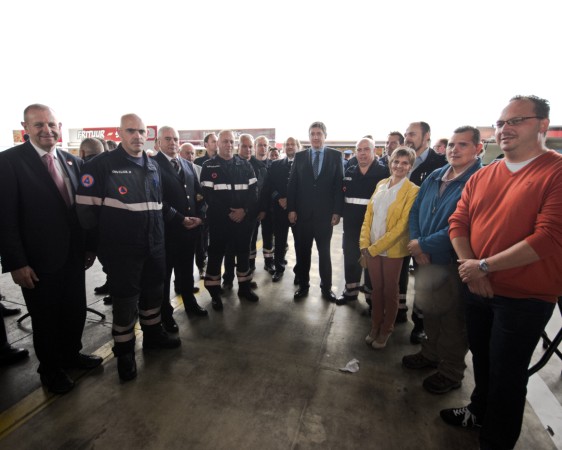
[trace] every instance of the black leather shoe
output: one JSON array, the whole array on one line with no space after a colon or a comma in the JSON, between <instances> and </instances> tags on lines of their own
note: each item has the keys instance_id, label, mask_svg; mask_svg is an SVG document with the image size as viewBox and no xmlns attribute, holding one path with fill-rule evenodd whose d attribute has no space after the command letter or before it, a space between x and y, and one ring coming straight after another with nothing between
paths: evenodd
<instances>
[{"instance_id":1,"label":"black leather shoe","mask_svg":"<svg viewBox=\"0 0 562 450\"><path fill-rule=\"evenodd\" d=\"M273 258L267 258L264 265L264 269L272 275L275 273L275 266L274 268Z\"/></svg>"},{"instance_id":2,"label":"black leather shoe","mask_svg":"<svg viewBox=\"0 0 562 450\"><path fill-rule=\"evenodd\" d=\"M109 294L109 286L106 280L106 282L104 285L94 288L94 293L98 295L105 295Z\"/></svg>"},{"instance_id":3,"label":"black leather shoe","mask_svg":"<svg viewBox=\"0 0 562 450\"><path fill-rule=\"evenodd\" d=\"M134 353L128 353L118 356L118 360L117 365L119 377L123 382L129 381L133 379L137 376L137 370L135 358Z\"/></svg>"},{"instance_id":4,"label":"black leather shoe","mask_svg":"<svg viewBox=\"0 0 562 450\"><path fill-rule=\"evenodd\" d=\"M344 294L343 294L337 298L335 302L338 305L344 305L348 303L346 302L354 301L358 299L358 297L357 295L353 296L347 296Z\"/></svg>"},{"instance_id":5,"label":"black leather shoe","mask_svg":"<svg viewBox=\"0 0 562 450\"><path fill-rule=\"evenodd\" d=\"M143 342L143 349L171 349L179 347L181 345L181 341L179 337L173 337L169 336L167 332L162 328L156 333L144 333Z\"/></svg>"},{"instance_id":6,"label":"black leather shoe","mask_svg":"<svg viewBox=\"0 0 562 450\"><path fill-rule=\"evenodd\" d=\"M193 291L191 292L195 293L199 293L200 289L198 286L194 286L193 289Z\"/></svg>"},{"instance_id":7,"label":"black leather shoe","mask_svg":"<svg viewBox=\"0 0 562 450\"><path fill-rule=\"evenodd\" d=\"M337 298L333 291L329 290L323 290L322 293L322 298L331 302L336 302L337 300Z\"/></svg>"},{"instance_id":8,"label":"black leather shoe","mask_svg":"<svg viewBox=\"0 0 562 450\"><path fill-rule=\"evenodd\" d=\"M222 311L223 309L223 305L222 300L220 296L212 296L211 305L212 303L212 308L216 311Z\"/></svg>"},{"instance_id":9,"label":"black leather shoe","mask_svg":"<svg viewBox=\"0 0 562 450\"><path fill-rule=\"evenodd\" d=\"M91 370L101 365L104 359L96 355L91 355L83 354L79 353L74 360L70 361L63 365L63 368L72 368L84 370Z\"/></svg>"},{"instance_id":10,"label":"black leather shoe","mask_svg":"<svg viewBox=\"0 0 562 450\"><path fill-rule=\"evenodd\" d=\"M308 295L309 291L309 289L308 287L304 288L305 287L301 287L295 292L294 297L295 299L299 299L304 297Z\"/></svg>"},{"instance_id":11,"label":"black leather shoe","mask_svg":"<svg viewBox=\"0 0 562 450\"><path fill-rule=\"evenodd\" d=\"M297 276L295 276L293 283L295 285L299 285L300 283L299 277Z\"/></svg>"},{"instance_id":12,"label":"black leather shoe","mask_svg":"<svg viewBox=\"0 0 562 450\"><path fill-rule=\"evenodd\" d=\"M272 281L275 282L279 282L283 276L284 273L283 272L275 271L272 277Z\"/></svg>"},{"instance_id":13,"label":"black leather shoe","mask_svg":"<svg viewBox=\"0 0 562 450\"><path fill-rule=\"evenodd\" d=\"M51 392L57 394L65 394L74 388L74 381L68 376L64 370L60 369L52 369L40 372L40 378L43 385Z\"/></svg>"},{"instance_id":14,"label":"black leather shoe","mask_svg":"<svg viewBox=\"0 0 562 450\"><path fill-rule=\"evenodd\" d=\"M258 286L257 282L253 281L251 281L250 284L249 283L251 289L257 289L258 287Z\"/></svg>"},{"instance_id":15,"label":"black leather shoe","mask_svg":"<svg viewBox=\"0 0 562 450\"><path fill-rule=\"evenodd\" d=\"M424 330L422 329L418 329L414 328L411 333L410 338L410 342L415 345L418 344L422 344L420 343L424 340L428 338L427 337Z\"/></svg>"},{"instance_id":16,"label":"black leather shoe","mask_svg":"<svg viewBox=\"0 0 562 450\"><path fill-rule=\"evenodd\" d=\"M0 366L6 366L15 363L28 357L29 353L27 349L19 348L15 348L8 344L6 344L0 351Z\"/></svg>"},{"instance_id":17,"label":"black leather shoe","mask_svg":"<svg viewBox=\"0 0 562 450\"><path fill-rule=\"evenodd\" d=\"M107 305L109 305L113 304L113 301L111 296L107 296L103 298L103 303Z\"/></svg>"},{"instance_id":18,"label":"black leather shoe","mask_svg":"<svg viewBox=\"0 0 562 450\"><path fill-rule=\"evenodd\" d=\"M407 314L408 310L404 309L398 309L397 315L395 321L395 323L403 323L407 322Z\"/></svg>"},{"instance_id":19,"label":"black leather shoe","mask_svg":"<svg viewBox=\"0 0 562 450\"><path fill-rule=\"evenodd\" d=\"M174 317L170 317L168 318L162 318L162 324L165 330L169 333L176 333L180 330L176 322L173 318Z\"/></svg>"},{"instance_id":20,"label":"black leather shoe","mask_svg":"<svg viewBox=\"0 0 562 450\"><path fill-rule=\"evenodd\" d=\"M251 302L258 302L259 300L259 296L254 293L251 289L246 289L248 290L239 290L238 293L238 297L241 298L245 299Z\"/></svg>"},{"instance_id":21,"label":"black leather shoe","mask_svg":"<svg viewBox=\"0 0 562 450\"><path fill-rule=\"evenodd\" d=\"M222 289L225 290L227 289L230 290L233 288L233 283L231 280L230 282L224 281L222 284Z\"/></svg>"},{"instance_id":22,"label":"black leather shoe","mask_svg":"<svg viewBox=\"0 0 562 450\"><path fill-rule=\"evenodd\" d=\"M193 299L192 300L186 303L185 304L185 309L188 316L206 316L208 315L208 311L200 306L196 301L197 300Z\"/></svg>"},{"instance_id":23,"label":"black leather shoe","mask_svg":"<svg viewBox=\"0 0 562 450\"><path fill-rule=\"evenodd\" d=\"M7 307L2 303L0 303L0 308L4 317L10 316L17 315L21 313L21 309L19 308L11 308Z\"/></svg>"}]
</instances>

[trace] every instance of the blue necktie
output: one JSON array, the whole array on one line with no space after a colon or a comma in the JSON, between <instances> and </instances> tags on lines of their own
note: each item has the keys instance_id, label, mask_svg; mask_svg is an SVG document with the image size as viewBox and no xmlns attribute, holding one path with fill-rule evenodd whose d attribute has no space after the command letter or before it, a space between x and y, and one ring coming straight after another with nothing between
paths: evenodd
<instances>
[{"instance_id":1,"label":"blue necktie","mask_svg":"<svg viewBox=\"0 0 562 450\"><path fill-rule=\"evenodd\" d=\"M313 172L315 180L318 177L319 173L319 167L320 159L319 161L320 155L320 151L315 150L314 152L313 165Z\"/></svg>"}]
</instances>

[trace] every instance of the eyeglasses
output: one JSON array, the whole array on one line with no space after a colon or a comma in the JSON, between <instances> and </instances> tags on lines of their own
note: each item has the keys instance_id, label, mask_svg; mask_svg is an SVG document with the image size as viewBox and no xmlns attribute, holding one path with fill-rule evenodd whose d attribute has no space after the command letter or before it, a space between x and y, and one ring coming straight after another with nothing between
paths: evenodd
<instances>
[{"instance_id":1,"label":"eyeglasses","mask_svg":"<svg viewBox=\"0 0 562 450\"><path fill-rule=\"evenodd\" d=\"M503 121L505 120L499 120L494 124L494 128L498 129L503 128L506 124L512 126L517 126L529 119L537 119L541 120L545 118L538 116L529 116L527 117L516 117Z\"/></svg>"}]
</instances>

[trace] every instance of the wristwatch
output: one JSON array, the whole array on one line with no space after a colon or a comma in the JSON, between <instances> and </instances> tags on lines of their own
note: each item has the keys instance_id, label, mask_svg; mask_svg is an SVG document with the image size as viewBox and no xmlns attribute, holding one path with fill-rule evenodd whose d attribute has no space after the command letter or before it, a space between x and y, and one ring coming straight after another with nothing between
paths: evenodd
<instances>
[{"instance_id":1,"label":"wristwatch","mask_svg":"<svg viewBox=\"0 0 562 450\"><path fill-rule=\"evenodd\" d=\"M482 272L487 273L489 272L489 267L486 261L486 259L481 259L479 262L479 268Z\"/></svg>"}]
</instances>

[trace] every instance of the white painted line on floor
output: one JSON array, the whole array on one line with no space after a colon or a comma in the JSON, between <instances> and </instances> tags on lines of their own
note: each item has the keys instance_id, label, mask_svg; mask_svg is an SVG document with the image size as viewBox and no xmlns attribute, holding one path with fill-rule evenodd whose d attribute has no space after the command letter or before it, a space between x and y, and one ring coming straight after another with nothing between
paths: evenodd
<instances>
[{"instance_id":1,"label":"white painted line on floor","mask_svg":"<svg viewBox=\"0 0 562 450\"><path fill-rule=\"evenodd\" d=\"M553 434L549 433L557 449L562 450L562 407L554 395L550 390L538 373L536 373L529 378L527 400L539 418L545 429L551 428Z\"/></svg>"}]
</instances>

